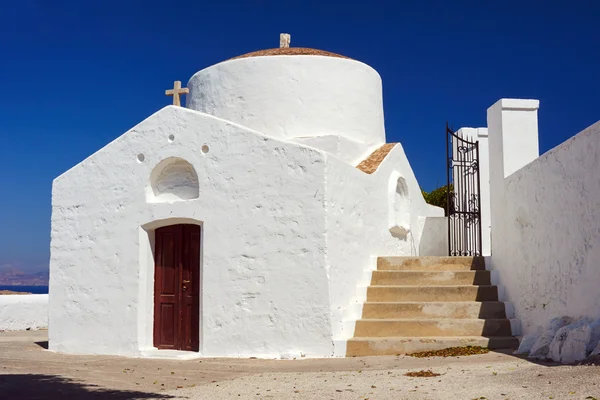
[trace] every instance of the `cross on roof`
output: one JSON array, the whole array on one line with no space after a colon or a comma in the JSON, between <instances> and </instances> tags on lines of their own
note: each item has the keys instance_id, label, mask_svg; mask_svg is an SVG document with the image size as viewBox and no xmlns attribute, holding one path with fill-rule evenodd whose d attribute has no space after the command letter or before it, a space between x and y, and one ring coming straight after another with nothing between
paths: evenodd
<instances>
[{"instance_id":1,"label":"cross on roof","mask_svg":"<svg viewBox=\"0 0 600 400\"><path fill-rule=\"evenodd\" d=\"M181 85L181 81L174 81L174 88L172 89L166 90L165 93L168 96L173 96L173 105L178 106L180 106L180 99L179 95L182 94L188 94L190 89L186 88L182 88Z\"/></svg>"},{"instance_id":2,"label":"cross on roof","mask_svg":"<svg viewBox=\"0 0 600 400\"><path fill-rule=\"evenodd\" d=\"M291 39L291 35L286 33L281 33L280 36L280 48L289 48L290 46Z\"/></svg>"}]
</instances>

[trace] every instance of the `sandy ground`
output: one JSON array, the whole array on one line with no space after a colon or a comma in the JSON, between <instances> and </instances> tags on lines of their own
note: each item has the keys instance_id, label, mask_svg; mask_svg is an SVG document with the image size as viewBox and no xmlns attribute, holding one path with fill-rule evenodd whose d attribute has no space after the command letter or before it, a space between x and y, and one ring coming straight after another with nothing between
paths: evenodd
<instances>
[{"instance_id":1,"label":"sandy ground","mask_svg":"<svg viewBox=\"0 0 600 400\"><path fill-rule=\"evenodd\" d=\"M8 290L0 290L0 295L20 295L33 294L29 292L20 292Z\"/></svg>"},{"instance_id":2,"label":"sandy ground","mask_svg":"<svg viewBox=\"0 0 600 400\"><path fill-rule=\"evenodd\" d=\"M600 367L586 366L557 366L553 364L535 363L508 354L496 353L475 356L441 359L417 359L410 357L370 357L338 359L267 360L245 359L208 359L184 361L156 360L100 356L71 356L52 353L44 349L47 339L45 331L0 332L0 399L250 399L482 399L600 399ZM409 371L417 371L429 369L442 375L432 378L411 378L403 375Z\"/></svg>"}]
</instances>

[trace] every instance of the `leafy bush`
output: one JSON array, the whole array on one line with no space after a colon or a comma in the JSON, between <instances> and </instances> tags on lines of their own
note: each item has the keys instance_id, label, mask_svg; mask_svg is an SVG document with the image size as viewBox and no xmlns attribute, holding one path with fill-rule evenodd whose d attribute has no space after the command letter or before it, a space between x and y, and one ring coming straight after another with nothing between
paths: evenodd
<instances>
[{"instance_id":1,"label":"leafy bush","mask_svg":"<svg viewBox=\"0 0 600 400\"><path fill-rule=\"evenodd\" d=\"M429 204L443 208L447 215L447 198L448 186L445 185L432 191L428 193L423 190L422 191L423 196L426 202ZM453 189L453 185L451 184L449 185L450 191L454 190Z\"/></svg>"}]
</instances>

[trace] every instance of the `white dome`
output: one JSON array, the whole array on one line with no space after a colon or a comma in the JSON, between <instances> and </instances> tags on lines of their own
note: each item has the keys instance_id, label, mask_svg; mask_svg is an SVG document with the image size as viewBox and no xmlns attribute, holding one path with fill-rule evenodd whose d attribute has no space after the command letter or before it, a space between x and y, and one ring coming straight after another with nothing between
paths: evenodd
<instances>
[{"instance_id":1,"label":"white dome","mask_svg":"<svg viewBox=\"0 0 600 400\"><path fill-rule=\"evenodd\" d=\"M366 64L340 56L298 55L255 56L251 53L241 58L226 61L197 72L188 82L187 107L240 124L270 136L294 140L298 138L333 137L342 138L355 147L360 147L361 153L368 152L375 146L385 143L385 137L381 78L375 70Z\"/></svg>"}]
</instances>

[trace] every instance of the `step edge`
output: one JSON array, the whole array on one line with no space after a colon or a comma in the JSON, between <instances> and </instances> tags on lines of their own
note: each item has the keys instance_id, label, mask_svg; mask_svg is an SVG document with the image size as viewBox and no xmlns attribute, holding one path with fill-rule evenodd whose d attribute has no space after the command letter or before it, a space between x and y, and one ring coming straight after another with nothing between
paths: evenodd
<instances>
[{"instance_id":1,"label":"step edge","mask_svg":"<svg viewBox=\"0 0 600 400\"><path fill-rule=\"evenodd\" d=\"M446 272L463 273L480 273L482 272L490 274L493 271L489 270L433 270L402 270L390 269L392 270L384 269L377 269L379 270L368 271L375 273L382 272L405 273L442 273Z\"/></svg>"},{"instance_id":2,"label":"step edge","mask_svg":"<svg viewBox=\"0 0 600 400\"><path fill-rule=\"evenodd\" d=\"M370 340L374 341L393 340L414 340L425 339L429 340L434 339L446 340L467 339L492 339L496 340L500 339L513 340L518 340L518 338L514 336L495 336L491 337L485 336L398 336L376 337L370 336L372 337L354 337L346 340L349 341L366 341Z\"/></svg>"},{"instance_id":3,"label":"step edge","mask_svg":"<svg viewBox=\"0 0 600 400\"><path fill-rule=\"evenodd\" d=\"M474 288L489 287L491 288L496 287L497 289L497 285L477 285L473 284L465 285L371 285L367 286L370 288L374 287L379 288L447 288L470 287L476 287Z\"/></svg>"},{"instance_id":4,"label":"step edge","mask_svg":"<svg viewBox=\"0 0 600 400\"><path fill-rule=\"evenodd\" d=\"M409 301L393 302L389 301L383 302L373 302L365 301L364 304L411 304L409 305L416 304L425 304L429 305L438 304L475 304L492 303L500 305L500 304L505 305L505 303L501 301L495 301L490 300L486 301Z\"/></svg>"},{"instance_id":5,"label":"step edge","mask_svg":"<svg viewBox=\"0 0 600 400\"><path fill-rule=\"evenodd\" d=\"M356 322L366 321L371 322L395 322L400 321L405 322L409 321L413 322L420 321L425 321L429 322L436 321L446 322L451 321L488 321L505 321L510 324L510 319L506 318L443 318L435 317L433 318L384 318L386 319L379 318L367 319L361 318L356 320Z\"/></svg>"}]
</instances>

